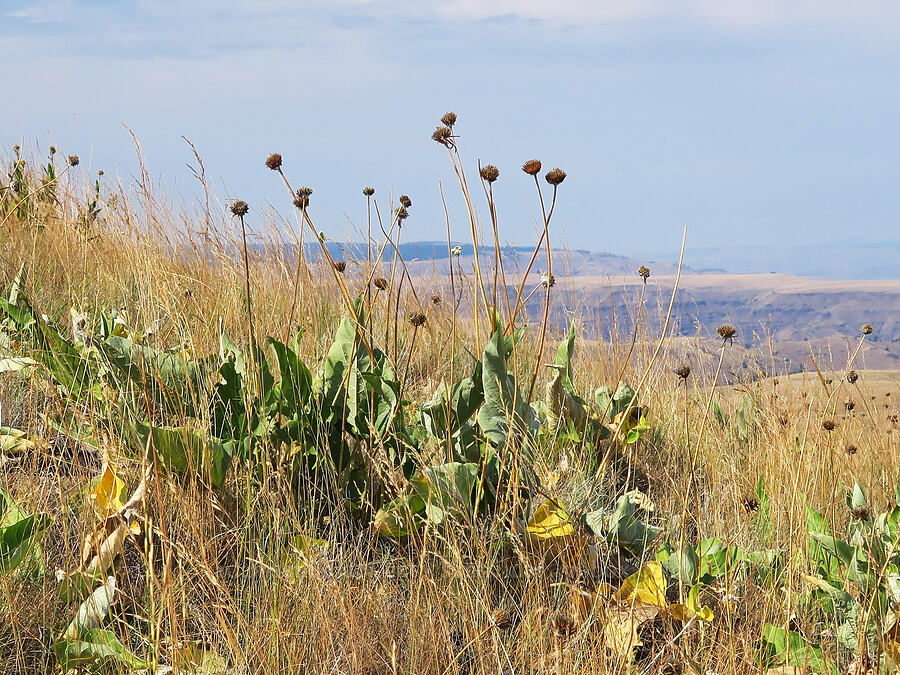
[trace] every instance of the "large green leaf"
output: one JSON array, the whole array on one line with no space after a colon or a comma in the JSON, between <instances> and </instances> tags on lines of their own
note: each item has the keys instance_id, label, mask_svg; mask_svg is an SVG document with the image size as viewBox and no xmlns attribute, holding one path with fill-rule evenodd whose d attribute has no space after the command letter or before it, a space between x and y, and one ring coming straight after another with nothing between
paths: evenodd
<instances>
[{"instance_id":1,"label":"large green leaf","mask_svg":"<svg viewBox=\"0 0 900 675\"><path fill-rule=\"evenodd\" d=\"M178 472L194 471L220 488L224 483L233 456L233 445L209 436L201 431L190 427L158 427L138 422L135 427L139 438L145 448L152 435L151 454L155 448L157 455L170 470Z\"/></svg>"},{"instance_id":2,"label":"large green leaf","mask_svg":"<svg viewBox=\"0 0 900 675\"><path fill-rule=\"evenodd\" d=\"M413 487L425 505L425 514L435 524L440 524L449 517L471 515L473 491L478 479L479 469L478 464L453 462L425 468L422 473L411 481Z\"/></svg>"},{"instance_id":3,"label":"large green leaf","mask_svg":"<svg viewBox=\"0 0 900 675\"><path fill-rule=\"evenodd\" d=\"M280 413L292 417L305 407L310 397L312 386L312 375L300 358L297 349L297 343L295 338L291 347L271 337L266 339L275 353L279 372L279 382L273 389L267 403L275 406Z\"/></svg>"},{"instance_id":4,"label":"large green leaf","mask_svg":"<svg viewBox=\"0 0 900 675\"><path fill-rule=\"evenodd\" d=\"M818 673L837 673L837 669L832 661L826 657L820 646L808 642L801 634L794 631L779 628L767 623L764 628L763 639L767 650L766 659L769 665L786 665L801 668L808 668Z\"/></svg>"},{"instance_id":5,"label":"large green leaf","mask_svg":"<svg viewBox=\"0 0 900 675\"><path fill-rule=\"evenodd\" d=\"M143 669L151 667L149 663L137 657L125 648L118 639L115 634L107 630L97 628L87 631L80 637L60 641L53 646L57 661L63 672L105 662L113 662L121 664L130 669Z\"/></svg>"},{"instance_id":6,"label":"large green leaf","mask_svg":"<svg viewBox=\"0 0 900 675\"><path fill-rule=\"evenodd\" d=\"M484 403L479 410L477 418L479 426L490 442L498 447L504 447L511 436L519 436L534 429L536 420L533 409L527 404L517 387L514 375L507 372L507 364L502 333L498 330L494 332L484 351L482 363L482 377L484 396Z\"/></svg>"},{"instance_id":7,"label":"large green leaf","mask_svg":"<svg viewBox=\"0 0 900 675\"><path fill-rule=\"evenodd\" d=\"M575 391L573 383L572 357L574 352L575 332L575 322L573 321L570 325L569 331L567 337L562 341L558 347L553 364L561 367L560 376L562 385L570 394L575 395Z\"/></svg>"}]
</instances>

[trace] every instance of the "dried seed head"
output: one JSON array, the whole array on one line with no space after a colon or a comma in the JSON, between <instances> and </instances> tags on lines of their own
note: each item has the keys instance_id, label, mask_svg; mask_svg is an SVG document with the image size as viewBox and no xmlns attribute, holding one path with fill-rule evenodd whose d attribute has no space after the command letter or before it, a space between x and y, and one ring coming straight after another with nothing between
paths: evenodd
<instances>
[{"instance_id":1,"label":"dried seed head","mask_svg":"<svg viewBox=\"0 0 900 675\"><path fill-rule=\"evenodd\" d=\"M575 621L570 617L563 614L558 614L553 621L553 627L556 638L566 638L575 633L576 629Z\"/></svg>"},{"instance_id":2,"label":"dried seed head","mask_svg":"<svg viewBox=\"0 0 900 675\"><path fill-rule=\"evenodd\" d=\"M862 505L850 509L851 516L855 519L861 521L869 521L871 518L871 508L867 505Z\"/></svg>"},{"instance_id":3,"label":"dried seed head","mask_svg":"<svg viewBox=\"0 0 900 675\"><path fill-rule=\"evenodd\" d=\"M386 290L388 286L388 280L382 277L378 277L373 280L373 285L379 290Z\"/></svg>"},{"instance_id":4,"label":"dried seed head","mask_svg":"<svg viewBox=\"0 0 900 675\"><path fill-rule=\"evenodd\" d=\"M434 141L447 147L452 147L452 131L450 127L446 126L437 126L431 137Z\"/></svg>"},{"instance_id":5,"label":"dried seed head","mask_svg":"<svg viewBox=\"0 0 900 675\"><path fill-rule=\"evenodd\" d=\"M689 376L691 371L690 367L686 364L682 364L674 371L677 376L683 380L686 380Z\"/></svg>"},{"instance_id":6,"label":"dried seed head","mask_svg":"<svg viewBox=\"0 0 900 675\"><path fill-rule=\"evenodd\" d=\"M858 380L859 376L856 370L851 370L847 372L846 377L847 381L851 384L855 384Z\"/></svg>"},{"instance_id":7,"label":"dried seed head","mask_svg":"<svg viewBox=\"0 0 900 675\"><path fill-rule=\"evenodd\" d=\"M726 340L733 340L736 334L736 329L732 326L728 324L723 324L718 327L717 333L721 339Z\"/></svg>"},{"instance_id":8,"label":"dried seed head","mask_svg":"<svg viewBox=\"0 0 900 675\"><path fill-rule=\"evenodd\" d=\"M500 174L500 170L494 165L489 164L484 166L480 169L480 174L481 178L489 183L492 183L497 180Z\"/></svg>"},{"instance_id":9,"label":"dried seed head","mask_svg":"<svg viewBox=\"0 0 900 675\"><path fill-rule=\"evenodd\" d=\"M51 145L50 147L49 145L49 151L50 155L54 155L56 154L56 150L55 146Z\"/></svg>"},{"instance_id":10,"label":"dried seed head","mask_svg":"<svg viewBox=\"0 0 900 675\"><path fill-rule=\"evenodd\" d=\"M452 128L457 120L457 114L454 112L447 112L442 116L441 120L442 124L448 127Z\"/></svg>"},{"instance_id":11,"label":"dried seed head","mask_svg":"<svg viewBox=\"0 0 900 675\"><path fill-rule=\"evenodd\" d=\"M282 155L279 153L271 153L265 161L265 165L271 170L276 171L280 169L282 165Z\"/></svg>"},{"instance_id":12,"label":"dried seed head","mask_svg":"<svg viewBox=\"0 0 900 675\"><path fill-rule=\"evenodd\" d=\"M845 408L849 411L853 411L855 408L855 401L851 398L849 398L845 400L844 404Z\"/></svg>"},{"instance_id":13,"label":"dried seed head","mask_svg":"<svg viewBox=\"0 0 900 675\"><path fill-rule=\"evenodd\" d=\"M542 165L540 161L536 159L533 159L526 162L522 167L522 169L525 173L533 176L540 172Z\"/></svg>"},{"instance_id":14,"label":"dried seed head","mask_svg":"<svg viewBox=\"0 0 900 675\"><path fill-rule=\"evenodd\" d=\"M462 247L458 245L454 246L451 250L451 254L454 256L458 257L461 255L462 251Z\"/></svg>"},{"instance_id":15,"label":"dried seed head","mask_svg":"<svg viewBox=\"0 0 900 675\"><path fill-rule=\"evenodd\" d=\"M399 201L401 205L407 208L409 208L412 206L412 202L410 198L406 195L402 195L399 197Z\"/></svg>"},{"instance_id":16,"label":"dried seed head","mask_svg":"<svg viewBox=\"0 0 900 675\"><path fill-rule=\"evenodd\" d=\"M70 166L74 167L78 165L80 161L79 157L76 155L70 155L68 158L68 162Z\"/></svg>"},{"instance_id":17,"label":"dried seed head","mask_svg":"<svg viewBox=\"0 0 900 675\"><path fill-rule=\"evenodd\" d=\"M833 431L835 429L836 425L834 421L830 419L826 419L828 420L823 421L822 425L823 429L829 432Z\"/></svg>"},{"instance_id":18,"label":"dried seed head","mask_svg":"<svg viewBox=\"0 0 900 675\"><path fill-rule=\"evenodd\" d=\"M310 202L310 197L314 191L309 187L301 187L296 190L296 196L293 202L296 207L300 209L304 209L307 208Z\"/></svg>"},{"instance_id":19,"label":"dried seed head","mask_svg":"<svg viewBox=\"0 0 900 675\"><path fill-rule=\"evenodd\" d=\"M541 285L546 288L552 288L556 282L555 277L552 273L548 275L549 274L541 274Z\"/></svg>"},{"instance_id":20,"label":"dried seed head","mask_svg":"<svg viewBox=\"0 0 900 675\"><path fill-rule=\"evenodd\" d=\"M411 312L408 317L409 322L415 327L419 327L423 326L426 322L426 317L424 313L418 312Z\"/></svg>"},{"instance_id":21,"label":"dried seed head","mask_svg":"<svg viewBox=\"0 0 900 675\"><path fill-rule=\"evenodd\" d=\"M780 415L777 419L778 423L782 426L787 426L790 420L788 416L786 415Z\"/></svg>"},{"instance_id":22,"label":"dried seed head","mask_svg":"<svg viewBox=\"0 0 900 675\"><path fill-rule=\"evenodd\" d=\"M99 169L97 173L98 177L102 177L104 175L104 171Z\"/></svg>"},{"instance_id":23,"label":"dried seed head","mask_svg":"<svg viewBox=\"0 0 900 675\"><path fill-rule=\"evenodd\" d=\"M369 197L373 196L375 192L374 188L370 186L365 186L362 191L365 196Z\"/></svg>"},{"instance_id":24,"label":"dried seed head","mask_svg":"<svg viewBox=\"0 0 900 675\"><path fill-rule=\"evenodd\" d=\"M637 273L645 282L649 278L651 273L648 267L642 265L638 270Z\"/></svg>"},{"instance_id":25,"label":"dried seed head","mask_svg":"<svg viewBox=\"0 0 900 675\"><path fill-rule=\"evenodd\" d=\"M503 609L497 609L492 612L491 617L491 622L497 629L504 630L511 628L513 624L512 616L509 612Z\"/></svg>"},{"instance_id":26,"label":"dried seed head","mask_svg":"<svg viewBox=\"0 0 900 675\"><path fill-rule=\"evenodd\" d=\"M545 180L551 185L555 187L562 183L566 177L567 173L559 168L554 168L545 174Z\"/></svg>"},{"instance_id":27,"label":"dried seed head","mask_svg":"<svg viewBox=\"0 0 900 675\"><path fill-rule=\"evenodd\" d=\"M405 206L401 206L396 209L396 215L397 221L402 223L402 221L408 218L409 214L407 209Z\"/></svg>"},{"instance_id":28,"label":"dried seed head","mask_svg":"<svg viewBox=\"0 0 900 675\"><path fill-rule=\"evenodd\" d=\"M757 511L760 507L760 503L758 499L754 494L748 494L743 496L741 500L741 505L744 510L748 513L753 513Z\"/></svg>"},{"instance_id":29,"label":"dried seed head","mask_svg":"<svg viewBox=\"0 0 900 675\"><path fill-rule=\"evenodd\" d=\"M234 216L242 217L246 215L249 210L249 206L245 201L241 200L236 200L231 207L231 211Z\"/></svg>"},{"instance_id":30,"label":"dried seed head","mask_svg":"<svg viewBox=\"0 0 900 675\"><path fill-rule=\"evenodd\" d=\"M869 335L873 333L873 327L869 324L867 323L862 325L860 330L863 335Z\"/></svg>"},{"instance_id":31,"label":"dried seed head","mask_svg":"<svg viewBox=\"0 0 900 675\"><path fill-rule=\"evenodd\" d=\"M346 268L346 262L344 261L336 261L334 264L336 271L342 274L345 272Z\"/></svg>"},{"instance_id":32,"label":"dried seed head","mask_svg":"<svg viewBox=\"0 0 900 675\"><path fill-rule=\"evenodd\" d=\"M440 296L435 294L431 296L431 301L433 305L439 305L441 302L441 298Z\"/></svg>"},{"instance_id":33,"label":"dried seed head","mask_svg":"<svg viewBox=\"0 0 900 675\"><path fill-rule=\"evenodd\" d=\"M858 449L856 445L852 444L848 444L845 448L845 451L847 455L852 455L857 453Z\"/></svg>"}]
</instances>

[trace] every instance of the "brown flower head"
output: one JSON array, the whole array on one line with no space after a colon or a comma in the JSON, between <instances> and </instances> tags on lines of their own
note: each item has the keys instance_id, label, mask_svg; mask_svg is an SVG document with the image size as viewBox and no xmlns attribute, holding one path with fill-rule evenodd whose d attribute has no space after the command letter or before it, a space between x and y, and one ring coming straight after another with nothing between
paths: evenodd
<instances>
[{"instance_id":1,"label":"brown flower head","mask_svg":"<svg viewBox=\"0 0 900 675\"><path fill-rule=\"evenodd\" d=\"M452 139L453 137L451 128L447 126L438 126L432 134L432 138L434 141L447 147L451 147L453 143Z\"/></svg>"},{"instance_id":2,"label":"brown flower head","mask_svg":"<svg viewBox=\"0 0 900 675\"><path fill-rule=\"evenodd\" d=\"M401 205L407 208L409 208L412 206L412 202L410 198L406 195L402 195L399 197L399 201Z\"/></svg>"},{"instance_id":3,"label":"brown flower head","mask_svg":"<svg viewBox=\"0 0 900 675\"><path fill-rule=\"evenodd\" d=\"M377 290L386 290L388 286L388 280L383 277L378 277L373 280L373 284Z\"/></svg>"},{"instance_id":4,"label":"brown flower head","mask_svg":"<svg viewBox=\"0 0 900 675\"><path fill-rule=\"evenodd\" d=\"M545 174L545 180L551 185L555 187L561 184L565 179L567 175L565 171L564 171L559 168L554 168Z\"/></svg>"},{"instance_id":5,"label":"brown flower head","mask_svg":"<svg viewBox=\"0 0 900 675\"><path fill-rule=\"evenodd\" d=\"M500 174L500 170L494 165L489 164L484 166L480 169L480 174L481 178L489 183L492 183L497 180Z\"/></svg>"},{"instance_id":6,"label":"brown flower head","mask_svg":"<svg viewBox=\"0 0 900 675\"><path fill-rule=\"evenodd\" d=\"M271 170L276 171L280 169L282 165L282 155L279 153L271 153L265 161L265 165Z\"/></svg>"},{"instance_id":7,"label":"brown flower head","mask_svg":"<svg viewBox=\"0 0 900 675\"><path fill-rule=\"evenodd\" d=\"M426 315L420 312L411 312L408 317L409 322L415 327L420 327L424 325L426 321Z\"/></svg>"},{"instance_id":8,"label":"brown flower head","mask_svg":"<svg viewBox=\"0 0 900 675\"><path fill-rule=\"evenodd\" d=\"M856 445L852 444L848 444L845 448L845 453L848 455L852 455L857 453L858 449Z\"/></svg>"},{"instance_id":9,"label":"brown flower head","mask_svg":"<svg viewBox=\"0 0 900 675\"><path fill-rule=\"evenodd\" d=\"M342 260L340 261L336 261L334 264L336 271L342 274L345 272L346 268L346 262Z\"/></svg>"},{"instance_id":10,"label":"brown flower head","mask_svg":"<svg viewBox=\"0 0 900 675\"><path fill-rule=\"evenodd\" d=\"M851 398L849 398L845 400L844 405L847 411L853 411L855 408L855 401Z\"/></svg>"},{"instance_id":11,"label":"brown flower head","mask_svg":"<svg viewBox=\"0 0 900 675\"><path fill-rule=\"evenodd\" d=\"M717 333L721 339L728 341L732 341L736 334L736 329L732 325L726 324L718 326Z\"/></svg>"},{"instance_id":12,"label":"brown flower head","mask_svg":"<svg viewBox=\"0 0 900 675\"><path fill-rule=\"evenodd\" d=\"M396 217L398 222L400 223L407 218L408 218L409 214L407 209L405 206L401 206L396 209Z\"/></svg>"},{"instance_id":13,"label":"brown flower head","mask_svg":"<svg viewBox=\"0 0 900 675\"><path fill-rule=\"evenodd\" d=\"M555 636L560 639L569 637L575 633L576 629L575 621L570 617L563 614L558 614L553 621L553 627Z\"/></svg>"},{"instance_id":14,"label":"brown flower head","mask_svg":"<svg viewBox=\"0 0 900 675\"><path fill-rule=\"evenodd\" d=\"M442 116L441 120L442 124L448 126L446 127L452 128L457 120L457 114L454 112L447 112Z\"/></svg>"},{"instance_id":15,"label":"brown flower head","mask_svg":"<svg viewBox=\"0 0 900 675\"><path fill-rule=\"evenodd\" d=\"M752 513L757 512L760 507L760 503L757 497L753 494L747 494L742 497L741 501L741 505L744 510L748 513Z\"/></svg>"},{"instance_id":16,"label":"brown flower head","mask_svg":"<svg viewBox=\"0 0 900 675\"><path fill-rule=\"evenodd\" d=\"M231 207L231 211L234 216L242 217L246 215L249 210L249 206L245 201L241 200L236 200Z\"/></svg>"},{"instance_id":17,"label":"brown flower head","mask_svg":"<svg viewBox=\"0 0 900 675\"><path fill-rule=\"evenodd\" d=\"M651 273L648 267L642 265L637 271L637 273L645 282L649 278Z\"/></svg>"},{"instance_id":18,"label":"brown flower head","mask_svg":"<svg viewBox=\"0 0 900 675\"><path fill-rule=\"evenodd\" d=\"M677 376L683 380L687 380L690 374L691 370L690 366L686 364L682 364L674 371Z\"/></svg>"},{"instance_id":19,"label":"brown flower head","mask_svg":"<svg viewBox=\"0 0 900 675\"><path fill-rule=\"evenodd\" d=\"M851 370L847 372L846 377L847 381L851 384L855 384L858 380L859 376L856 370Z\"/></svg>"},{"instance_id":20,"label":"brown flower head","mask_svg":"<svg viewBox=\"0 0 900 675\"><path fill-rule=\"evenodd\" d=\"M873 327L869 324L867 323L862 325L860 330L863 335L869 335L873 333Z\"/></svg>"},{"instance_id":21,"label":"brown flower head","mask_svg":"<svg viewBox=\"0 0 900 675\"><path fill-rule=\"evenodd\" d=\"M293 202L296 207L300 209L304 209L307 208L310 202L310 198L313 192L313 189L309 187L301 187L296 190L296 196Z\"/></svg>"},{"instance_id":22,"label":"brown flower head","mask_svg":"<svg viewBox=\"0 0 900 675\"><path fill-rule=\"evenodd\" d=\"M365 186L367 187L364 187L362 192L366 197L370 197L374 195L375 191L374 187L369 186Z\"/></svg>"},{"instance_id":23,"label":"brown flower head","mask_svg":"<svg viewBox=\"0 0 900 675\"><path fill-rule=\"evenodd\" d=\"M540 172L542 165L540 161L536 159L533 159L528 161L522 166L522 170L527 174L534 176Z\"/></svg>"},{"instance_id":24,"label":"brown flower head","mask_svg":"<svg viewBox=\"0 0 900 675\"><path fill-rule=\"evenodd\" d=\"M836 425L834 421L830 419L826 419L828 420L823 421L822 425L823 429L829 432L833 431L835 429Z\"/></svg>"},{"instance_id":25,"label":"brown flower head","mask_svg":"<svg viewBox=\"0 0 900 675\"><path fill-rule=\"evenodd\" d=\"M492 612L491 617L491 621L492 625L501 630L505 630L511 628L513 624L513 620L511 614L507 611L503 609L497 609Z\"/></svg>"},{"instance_id":26,"label":"brown flower head","mask_svg":"<svg viewBox=\"0 0 900 675\"><path fill-rule=\"evenodd\" d=\"M851 516L855 519L861 521L869 521L871 518L871 510L869 506L864 504L850 509Z\"/></svg>"},{"instance_id":27,"label":"brown flower head","mask_svg":"<svg viewBox=\"0 0 900 675\"><path fill-rule=\"evenodd\" d=\"M68 162L70 166L74 167L78 165L80 162L78 155L70 155L68 158Z\"/></svg>"},{"instance_id":28,"label":"brown flower head","mask_svg":"<svg viewBox=\"0 0 900 675\"><path fill-rule=\"evenodd\" d=\"M439 305L441 302L441 298L440 296L435 294L431 296L431 300L434 306L435 305Z\"/></svg>"}]
</instances>

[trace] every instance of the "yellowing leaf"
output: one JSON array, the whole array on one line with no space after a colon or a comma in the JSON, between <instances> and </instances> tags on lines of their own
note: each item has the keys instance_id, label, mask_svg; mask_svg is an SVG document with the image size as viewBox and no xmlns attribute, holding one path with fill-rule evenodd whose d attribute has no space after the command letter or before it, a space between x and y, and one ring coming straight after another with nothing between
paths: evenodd
<instances>
[{"instance_id":1,"label":"yellowing leaf","mask_svg":"<svg viewBox=\"0 0 900 675\"><path fill-rule=\"evenodd\" d=\"M555 501L547 500L539 507L530 520L526 528L527 534L540 540L546 540L564 538L574 535L575 531L570 517L563 507Z\"/></svg>"},{"instance_id":2,"label":"yellowing leaf","mask_svg":"<svg viewBox=\"0 0 900 675\"><path fill-rule=\"evenodd\" d=\"M666 586L661 563L653 561L647 563L637 572L626 579L616 594L615 599L621 603L631 604L636 602L664 607L668 605L665 594Z\"/></svg>"},{"instance_id":3,"label":"yellowing leaf","mask_svg":"<svg viewBox=\"0 0 900 675\"><path fill-rule=\"evenodd\" d=\"M222 673L226 672L228 666L226 660L215 652L199 644L191 643L173 650L173 661L178 670L189 673L204 674Z\"/></svg>"},{"instance_id":4,"label":"yellowing leaf","mask_svg":"<svg viewBox=\"0 0 900 675\"><path fill-rule=\"evenodd\" d=\"M701 605L699 598L700 588L700 584L697 584L692 587L684 604L673 604L669 606L667 612L672 617L685 622L694 617L702 621L710 622L714 617L712 610L707 606Z\"/></svg>"},{"instance_id":5,"label":"yellowing leaf","mask_svg":"<svg viewBox=\"0 0 900 675\"><path fill-rule=\"evenodd\" d=\"M125 486L123 481L117 476L111 466L107 464L96 486L90 491L89 495L100 517L107 517L118 511L124 504L121 498Z\"/></svg>"}]
</instances>

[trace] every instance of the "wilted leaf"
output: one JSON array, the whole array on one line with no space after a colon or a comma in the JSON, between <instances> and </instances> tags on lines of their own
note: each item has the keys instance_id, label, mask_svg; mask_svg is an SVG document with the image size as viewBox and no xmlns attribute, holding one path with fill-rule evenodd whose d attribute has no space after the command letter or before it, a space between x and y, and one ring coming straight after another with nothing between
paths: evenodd
<instances>
[{"instance_id":1,"label":"wilted leaf","mask_svg":"<svg viewBox=\"0 0 900 675\"><path fill-rule=\"evenodd\" d=\"M537 509L527 524L526 530L529 535L539 540L549 540L570 537L576 533L570 517L562 505L552 500L547 500Z\"/></svg>"},{"instance_id":2,"label":"wilted leaf","mask_svg":"<svg viewBox=\"0 0 900 675\"><path fill-rule=\"evenodd\" d=\"M124 482L116 474L111 465L107 463L96 485L89 493L89 498L92 502L99 516L105 518L113 514L123 507L123 502L121 497L125 487Z\"/></svg>"},{"instance_id":3,"label":"wilted leaf","mask_svg":"<svg viewBox=\"0 0 900 675\"><path fill-rule=\"evenodd\" d=\"M63 640L71 641L83 636L89 631L98 627L107 617L114 598L116 586L115 577L107 577L106 583L97 588L80 606L75 617L68 627L63 635Z\"/></svg>"},{"instance_id":4,"label":"wilted leaf","mask_svg":"<svg viewBox=\"0 0 900 675\"><path fill-rule=\"evenodd\" d=\"M425 514L435 524L441 524L449 515L463 516L471 512L473 491L478 479L478 466L473 463L464 463L452 462L441 465L426 467L419 476L411 480L412 486L425 504Z\"/></svg>"},{"instance_id":5,"label":"wilted leaf","mask_svg":"<svg viewBox=\"0 0 900 675\"><path fill-rule=\"evenodd\" d=\"M0 453L9 454L13 454L47 447L46 443L32 439L23 431L9 427L0 427Z\"/></svg>"},{"instance_id":6,"label":"wilted leaf","mask_svg":"<svg viewBox=\"0 0 900 675\"><path fill-rule=\"evenodd\" d=\"M631 662L634 647L643 645L638 633L638 629L643 623L656 617L660 610L660 606L639 604L632 607L622 608L609 612L604 629L604 638L607 648L619 658L627 662Z\"/></svg>"},{"instance_id":7,"label":"wilted leaf","mask_svg":"<svg viewBox=\"0 0 900 675\"><path fill-rule=\"evenodd\" d=\"M139 421L136 425L136 430L142 444L146 447L149 438L152 434L153 446L158 456L171 471L184 472L191 468L218 487L223 486L232 458L233 451L231 443L224 443L196 429L188 427L152 427Z\"/></svg>"},{"instance_id":8,"label":"wilted leaf","mask_svg":"<svg viewBox=\"0 0 900 675\"><path fill-rule=\"evenodd\" d=\"M674 618L685 622L694 617L702 621L709 622L714 618L712 610L707 606L702 605L699 598L702 585L698 583L693 586L689 592L684 604L672 604L667 609L667 613Z\"/></svg>"}]
</instances>

